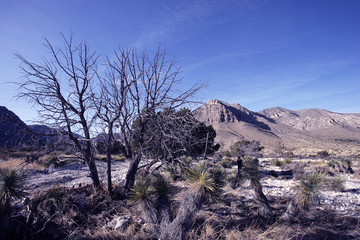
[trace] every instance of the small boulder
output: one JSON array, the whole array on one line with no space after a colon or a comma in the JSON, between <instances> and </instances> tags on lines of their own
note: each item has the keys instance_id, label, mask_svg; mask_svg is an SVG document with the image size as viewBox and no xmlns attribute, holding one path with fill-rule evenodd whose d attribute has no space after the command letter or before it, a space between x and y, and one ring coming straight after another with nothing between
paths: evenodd
<instances>
[{"instance_id":1,"label":"small boulder","mask_svg":"<svg viewBox=\"0 0 360 240\"><path fill-rule=\"evenodd\" d=\"M131 218L121 216L116 218L112 221L115 221L114 231L115 230L119 231L124 230L129 226L131 222Z\"/></svg>"}]
</instances>

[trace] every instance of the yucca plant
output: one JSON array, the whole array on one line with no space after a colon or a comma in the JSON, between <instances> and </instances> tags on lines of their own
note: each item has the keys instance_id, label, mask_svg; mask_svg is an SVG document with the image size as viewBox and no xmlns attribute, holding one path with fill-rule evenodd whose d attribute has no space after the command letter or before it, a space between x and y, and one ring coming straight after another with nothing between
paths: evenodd
<instances>
[{"instance_id":1,"label":"yucca plant","mask_svg":"<svg viewBox=\"0 0 360 240\"><path fill-rule=\"evenodd\" d=\"M209 168L205 163L201 163L189 169L188 168L186 176L187 180L191 183L191 187L195 193L197 193L199 198L204 198L204 200L216 200L220 197L222 190L223 185L224 187L225 182L221 176L224 176L224 172L219 168Z\"/></svg>"},{"instance_id":2,"label":"yucca plant","mask_svg":"<svg viewBox=\"0 0 360 240\"><path fill-rule=\"evenodd\" d=\"M296 201L299 207L306 209L308 209L311 204L315 202L315 201L318 197L320 193L321 188L325 178L323 174L318 172L314 173L311 173L307 174L300 180L299 187L299 191L296 198Z\"/></svg>"},{"instance_id":3,"label":"yucca plant","mask_svg":"<svg viewBox=\"0 0 360 240\"><path fill-rule=\"evenodd\" d=\"M299 183L297 192L294 197L290 202L285 213L283 214L282 219L286 221L293 221L298 214L302 211L307 210L316 200L319 196L325 179L324 174L317 172L313 173L308 173L303 176Z\"/></svg>"},{"instance_id":4,"label":"yucca plant","mask_svg":"<svg viewBox=\"0 0 360 240\"><path fill-rule=\"evenodd\" d=\"M26 195L25 188L26 174L23 172L19 170L7 168L0 168L0 198L1 202L5 207L9 209L10 205L10 201L13 199L18 199L23 197Z\"/></svg>"},{"instance_id":5,"label":"yucca plant","mask_svg":"<svg viewBox=\"0 0 360 240\"><path fill-rule=\"evenodd\" d=\"M260 206L260 214L264 216L265 217L270 217L274 214L272 214L272 210L269 204L269 202L262 190L262 186L260 180L261 178L259 168L259 164L258 159L254 158L245 157L244 160L244 167L242 172L242 176L240 176L243 180L248 179L250 180L250 184L253 190L254 190L255 198L258 203Z\"/></svg>"},{"instance_id":6,"label":"yucca plant","mask_svg":"<svg viewBox=\"0 0 360 240\"><path fill-rule=\"evenodd\" d=\"M155 203L156 199L155 195L155 191L151 181L152 179L148 176L146 177L137 179L135 184L131 192L130 198L131 202L135 203L144 213L145 215L146 221L152 224L156 224L157 222L157 215Z\"/></svg>"},{"instance_id":7,"label":"yucca plant","mask_svg":"<svg viewBox=\"0 0 360 240\"><path fill-rule=\"evenodd\" d=\"M193 218L204 202L212 200L215 201L219 199L221 195L222 189L225 183L224 178L225 180L224 171L220 168L209 168L204 162L197 165L189 168L188 167L186 176L190 185L187 191L185 192L177 214L174 220L169 224L161 226L161 235L160 239L172 239L177 240L184 239L186 230L189 228L192 222Z\"/></svg>"}]
</instances>

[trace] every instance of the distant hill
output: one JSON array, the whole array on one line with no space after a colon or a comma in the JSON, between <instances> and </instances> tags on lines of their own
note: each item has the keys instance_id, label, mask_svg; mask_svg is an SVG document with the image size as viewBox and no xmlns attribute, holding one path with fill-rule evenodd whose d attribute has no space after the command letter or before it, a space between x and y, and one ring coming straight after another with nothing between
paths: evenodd
<instances>
[{"instance_id":1,"label":"distant hill","mask_svg":"<svg viewBox=\"0 0 360 240\"><path fill-rule=\"evenodd\" d=\"M7 148L14 148L24 146L40 146L57 140L57 137L40 136L42 134L53 134L56 132L55 130L43 125L28 125L23 122L17 115L3 106L0 106L0 148L6 147Z\"/></svg>"},{"instance_id":2,"label":"distant hill","mask_svg":"<svg viewBox=\"0 0 360 240\"><path fill-rule=\"evenodd\" d=\"M279 107L266 109L260 112L253 112L245 108L238 104L230 104L217 100L211 100L194 110L194 114L197 119L207 124L211 124L217 132L217 136L216 141L221 144L223 150L227 150L235 142L243 139L260 141L266 147L268 151L272 151L282 145L289 150L293 150L296 153L306 153L313 154L323 150L340 155L345 155L358 154L360 150L360 114L346 114L336 113L320 109L307 109L295 111Z\"/></svg>"}]
</instances>

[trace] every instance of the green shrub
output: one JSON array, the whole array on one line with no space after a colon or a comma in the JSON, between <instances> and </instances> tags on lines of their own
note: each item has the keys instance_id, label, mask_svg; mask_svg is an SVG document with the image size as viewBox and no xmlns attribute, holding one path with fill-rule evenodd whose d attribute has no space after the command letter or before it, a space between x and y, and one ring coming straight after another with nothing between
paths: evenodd
<instances>
[{"instance_id":1,"label":"green shrub","mask_svg":"<svg viewBox=\"0 0 360 240\"><path fill-rule=\"evenodd\" d=\"M274 165L280 167L284 165L284 162L278 159L275 159L273 162Z\"/></svg>"},{"instance_id":2,"label":"green shrub","mask_svg":"<svg viewBox=\"0 0 360 240\"><path fill-rule=\"evenodd\" d=\"M330 184L330 188L332 191L341 192L345 191L344 181L341 177L337 177L332 179L331 178Z\"/></svg>"},{"instance_id":3,"label":"green shrub","mask_svg":"<svg viewBox=\"0 0 360 240\"><path fill-rule=\"evenodd\" d=\"M229 158L230 156L231 158L231 152L229 151L225 151L224 154L224 156Z\"/></svg>"},{"instance_id":4,"label":"green shrub","mask_svg":"<svg viewBox=\"0 0 360 240\"><path fill-rule=\"evenodd\" d=\"M292 160L289 158L287 158L284 162L286 163L284 164L288 164L292 163Z\"/></svg>"},{"instance_id":5,"label":"green shrub","mask_svg":"<svg viewBox=\"0 0 360 240\"><path fill-rule=\"evenodd\" d=\"M227 158L223 159L220 163L224 168L232 168L232 166L233 164L231 159Z\"/></svg>"},{"instance_id":6,"label":"green shrub","mask_svg":"<svg viewBox=\"0 0 360 240\"><path fill-rule=\"evenodd\" d=\"M330 156L328 152L326 151L321 151L317 153L317 157L322 158L326 158Z\"/></svg>"},{"instance_id":7,"label":"green shrub","mask_svg":"<svg viewBox=\"0 0 360 240\"><path fill-rule=\"evenodd\" d=\"M338 168L339 162L333 159L329 160L331 161L327 161L329 162L327 163L329 167L335 169L337 166Z\"/></svg>"}]
</instances>

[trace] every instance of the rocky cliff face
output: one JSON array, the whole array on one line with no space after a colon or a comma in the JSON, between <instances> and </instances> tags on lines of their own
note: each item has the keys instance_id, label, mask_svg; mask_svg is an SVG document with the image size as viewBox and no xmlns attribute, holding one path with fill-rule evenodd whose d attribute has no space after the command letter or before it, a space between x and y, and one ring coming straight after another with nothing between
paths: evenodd
<instances>
[{"instance_id":1,"label":"rocky cliff face","mask_svg":"<svg viewBox=\"0 0 360 240\"><path fill-rule=\"evenodd\" d=\"M243 107L239 104L230 104L214 99L209 101L194 111L196 118L200 121L210 123L232 123L241 122L256 123L256 117L254 113Z\"/></svg>"},{"instance_id":2,"label":"rocky cliff face","mask_svg":"<svg viewBox=\"0 0 360 240\"><path fill-rule=\"evenodd\" d=\"M238 104L230 104L217 100L210 100L205 104L194 110L194 114L197 119L207 124L211 124L217 132L217 136L216 141L222 145L222 149L226 150L235 142L242 139L255 140L259 141L264 145L270 148L274 148L280 143L291 149L301 149L305 151L315 152L323 150L329 150L335 153L342 153L355 154L360 148L360 114L344 114L336 113L320 109L307 109L295 111L279 107L267 109L260 112L253 112L245 108Z\"/></svg>"}]
</instances>

